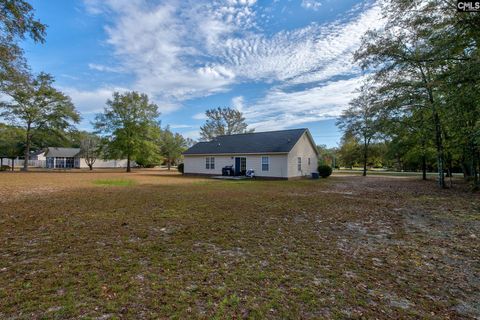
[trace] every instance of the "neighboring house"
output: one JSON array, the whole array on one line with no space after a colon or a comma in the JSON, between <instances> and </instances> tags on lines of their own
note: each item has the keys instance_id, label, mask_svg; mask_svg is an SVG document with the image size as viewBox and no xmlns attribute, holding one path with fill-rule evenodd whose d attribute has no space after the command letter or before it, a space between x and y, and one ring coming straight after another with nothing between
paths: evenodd
<instances>
[{"instance_id":1,"label":"neighboring house","mask_svg":"<svg viewBox=\"0 0 480 320\"><path fill-rule=\"evenodd\" d=\"M38 150L38 151L30 153L29 158L29 160L41 161L45 161L46 159L45 154L45 150Z\"/></svg>"},{"instance_id":2,"label":"neighboring house","mask_svg":"<svg viewBox=\"0 0 480 320\"><path fill-rule=\"evenodd\" d=\"M45 153L46 161L46 168L88 168L84 158L82 158L80 152L80 148L65 148L49 147ZM93 166L95 168L123 168L127 166L127 159L115 160L105 160L98 158L95 162Z\"/></svg>"},{"instance_id":3,"label":"neighboring house","mask_svg":"<svg viewBox=\"0 0 480 320\"><path fill-rule=\"evenodd\" d=\"M80 157L77 155L81 152L79 148L65 148L49 147L45 153L46 161L46 168L80 168L81 166L80 162Z\"/></svg>"},{"instance_id":4,"label":"neighboring house","mask_svg":"<svg viewBox=\"0 0 480 320\"><path fill-rule=\"evenodd\" d=\"M318 161L318 152L314 141L308 129L294 129L277 131L240 134L220 136L208 142L199 142L184 152L184 174L193 174L221 175L223 166L233 166L235 175L244 175L246 170L253 169L257 177L286 178L292 178L308 176L317 171Z\"/></svg>"}]
</instances>

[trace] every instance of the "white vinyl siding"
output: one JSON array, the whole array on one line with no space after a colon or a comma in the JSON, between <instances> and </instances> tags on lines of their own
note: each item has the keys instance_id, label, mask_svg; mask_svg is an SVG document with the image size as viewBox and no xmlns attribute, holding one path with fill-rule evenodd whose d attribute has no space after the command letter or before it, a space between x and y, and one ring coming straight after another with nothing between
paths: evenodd
<instances>
[{"instance_id":1,"label":"white vinyl siding","mask_svg":"<svg viewBox=\"0 0 480 320\"><path fill-rule=\"evenodd\" d=\"M191 155L184 155L184 172L187 173L197 174L222 175L222 168L226 166L231 166L235 167L235 157L246 157L246 170L252 169L255 171L255 175L259 177L278 177L287 178L287 154L268 154L269 171L262 171L262 157L266 155L251 155L234 154L230 155L215 155L215 170L206 169L206 156L204 155L197 156Z\"/></svg>"},{"instance_id":2,"label":"white vinyl siding","mask_svg":"<svg viewBox=\"0 0 480 320\"><path fill-rule=\"evenodd\" d=\"M246 170L253 169L256 176L261 177L293 178L305 176L310 176L312 172L317 172L317 166L318 158L315 149L315 145L311 142L305 133L295 145L291 151L287 154L233 154L215 155L215 169L206 169L206 155L184 155L184 172L187 174L195 174L218 175L222 175L222 168L226 166L231 166L235 167L235 157L246 157ZM263 157L268 157L268 171L262 171L264 162ZM301 171L298 170L298 158L301 157ZM310 158L310 165L308 165L308 158Z\"/></svg>"},{"instance_id":3,"label":"white vinyl siding","mask_svg":"<svg viewBox=\"0 0 480 320\"><path fill-rule=\"evenodd\" d=\"M263 156L262 159L262 171L269 171L269 157L267 156Z\"/></svg>"},{"instance_id":4,"label":"white vinyl siding","mask_svg":"<svg viewBox=\"0 0 480 320\"><path fill-rule=\"evenodd\" d=\"M315 151L314 144L310 142L310 140L306 134L304 134L295 145L288 155L288 177L291 178L305 176L310 176L312 172L317 172L317 165L318 159L317 155ZM302 166L301 171L299 171L298 166L298 160L299 156L301 158ZM308 158L310 158L310 165L308 165Z\"/></svg>"}]
</instances>

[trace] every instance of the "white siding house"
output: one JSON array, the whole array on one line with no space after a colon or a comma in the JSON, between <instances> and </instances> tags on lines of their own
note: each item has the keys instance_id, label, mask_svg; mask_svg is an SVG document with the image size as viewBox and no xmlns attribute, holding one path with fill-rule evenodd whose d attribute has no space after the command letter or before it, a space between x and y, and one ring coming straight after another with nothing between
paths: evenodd
<instances>
[{"instance_id":1,"label":"white siding house","mask_svg":"<svg viewBox=\"0 0 480 320\"><path fill-rule=\"evenodd\" d=\"M315 143L308 129L295 129L278 131L241 134L218 137L211 141L198 143L184 153L184 174L221 175L223 167L232 166L236 175L244 175L246 170L253 169L256 177L277 178L295 178L305 176L309 176L313 173L317 172L318 154Z\"/></svg>"},{"instance_id":2,"label":"white siding house","mask_svg":"<svg viewBox=\"0 0 480 320\"><path fill-rule=\"evenodd\" d=\"M81 157L81 153L79 148L65 148L49 147L44 154L46 161L46 168L88 168L84 158ZM93 168L125 168L127 165L127 159L109 160L105 160L98 157L93 166ZM134 166L135 162L131 165Z\"/></svg>"}]
</instances>

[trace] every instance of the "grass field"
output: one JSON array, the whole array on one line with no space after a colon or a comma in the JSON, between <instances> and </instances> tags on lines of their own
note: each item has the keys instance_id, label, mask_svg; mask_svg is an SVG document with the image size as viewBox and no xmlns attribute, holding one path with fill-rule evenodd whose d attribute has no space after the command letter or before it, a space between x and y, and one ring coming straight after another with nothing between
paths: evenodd
<instances>
[{"instance_id":1,"label":"grass field","mask_svg":"<svg viewBox=\"0 0 480 320\"><path fill-rule=\"evenodd\" d=\"M175 173L151 170L127 174L120 172L64 172L0 173L0 319L148 319L169 318L236 319L240 318L319 319L372 318L479 319L480 313L480 195L467 192L460 184L451 190L437 190L434 181L423 182L411 177L385 177L335 176L320 180L280 181L223 181L183 177Z\"/></svg>"}]
</instances>

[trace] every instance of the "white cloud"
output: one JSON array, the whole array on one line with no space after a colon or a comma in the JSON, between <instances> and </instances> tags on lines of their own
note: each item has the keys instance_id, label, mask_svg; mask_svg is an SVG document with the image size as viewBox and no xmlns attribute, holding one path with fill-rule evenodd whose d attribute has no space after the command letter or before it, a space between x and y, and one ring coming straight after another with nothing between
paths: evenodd
<instances>
[{"instance_id":1,"label":"white cloud","mask_svg":"<svg viewBox=\"0 0 480 320\"><path fill-rule=\"evenodd\" d=\"M107 14L111 23L106 27L107 41L112 47L119 67L109 67L92 63L90 67L96 70L112 72L112 68L134 74L133 89L148 93L158 101L163 101L165 113L176 110L183 101L230 90L233 84L252 82L281 83L267 92L265 97L247 107L243 95L232 98L232 105L245 111L250 122L258 126L272 127L299 124L337 115L352 96L349 90L357 85L361 78L352 61L352 52L358 47L362 35L369 29L378 25L381 18L380 10L376 5L351 11L345 18L326 24L313 23L301 28L269 34L264 33L257 23L257 10L259 6L255 0L196 1L192 0L151 2L146 0L83 0L90 14ZM317 11L322 3L317 0L302 0L301 6ZM193 115L193 119L204 120L206 115L201 113ZM352 78L348 80L332 81L339 78ZM328 82L318 87L311 87Z\"/></svg>"},{"instance_id":2,"label":"white cloud","mask_svg":"<svg viewBox=\"0 0 480 320\"><path fill-rule=\"evenodd\" d=\"M81 90L74 88L69 87L65 87L60 89L71 97L73 102L79 111L84 114L88 114L97 113L102 111L105 105L107 100L111 98L114 91L123 91L126 89L118 88L101 88L94 90L90 91L86 90Z\"/></svg>"},{"instance_id":3,"label":"white cloud","mask_svg":"<svg viewBox=\"0 0 480 320\"><path fill-rule=\"evenodd\" d=\"M359 46L361 38L366 31L377 24L381 14L377 7L373 7L360 14L357 18L346 23L338 21L327 25L318 25L314 24L304 28L286 32L281 32L269 37L262 35L253 35L242 38L228 39L224 54L227 63L237 76L258 81L291 81L297 83L303 83L326 80L333 76L348 74L354 69L352 58L352 52Z\"/></svg>"},{"instance_id":4,"label":"white cloud","mask_svg":"<svg viewBox=\"0 0 480 320\"><path fill-rule=\"evenodd\" d=\"M317 11L322 5L322 3L320 1L316 0L302 0L301 5L303 7L307 9L311 9Z\"/></svg>"},{"instance_id":5,"label":"white cloud","mask_svg":"<svg viewBox=\"0 0 480 320\"><path fill-rule=\"evenodd\" d=\"M97 12L102 9L115 17L112 24L105 28L108 36L107 43L113 46L115 54L125 70L133 72L136 76L135 89L160 95L165 98L184 99L223 91L235 80L235 75L227 65L208 59L209 48L217 46L228 35L243 27L253 25L253 9L254 1L230 1L225 4L215 2L211 4L199 3L192 1L187 3L174 1L155 4L145 1L111 0L104 2L89 0L86 4L90 11Z\"/></svg>"},{"instance_id":6,"label":"white cloud","mask_svg":"<svg viewBox=\"0 0 480 320\"><path fill-rule=\"evenodd\" d=\"M197 113L192 116L192 119L199 120L206 120L207 118L205 114L206 113L201 112L203 113Z\"/></svg>"},{"instance_id":7,"label":"white cloud","mask_svg":"<svg viewBox=\"0 0 480 320\"><path fill-rule=\"evenodd\" d=\"M112 45L123 67L136 75L136 87L148 92L153 92L181 100L228 90L229 85L243 81L287 81L301 78L307 81L313 73L315 80L327 79L331 76L348 72L352 67L350 54L358 45L361 37L367 29L377 24L380 17L379 9L375 5L350 21L338 21L325 25L312 24L300 29L279 32L273 35L267 35L257 32L256 25L255 1L241 0L231 0L224 2L200 3L191 1L179 2L162 2L156 5L146 1L109 0L101 3L117 14L112 25L107 27L108 43ZM88 0L89 5L98 9L99 5L95 6L95 0ZM331 62L337 61L337 67L332 69Z\"/></svg>"},{"instance_id":8,"label":"white cloud","mask_svg":"<svg viewBox=\"0 0 480 320\"><path fill-rule=\"evenodd\" d=\"M114 67L102 65L101 64L89 63L88 66L90 69L102 72L109 72L116 73L120 73L124 71L123 68L119 67Z\"/></svg>"},{"instance_id":9,"label":"white cloud","mask_svg":"<svg viewBox=\"0 0 480 320\"><path fill-rule=\"evenodd\" d=\"M102 112L106 104L107 100L112 98L114 92L123 92L130 91L126 88L118 87L105 87L93 90L81 90L71 87L62 87L61 90L70 96L78 111L84 114L93 114ZM166 101L161 101L153 99L153 102L158 105L158 109L162 114L166 114L176 110L180 107L178 104Z\"/></svg>"},{"instance_id":10,"label":"white cloud","mask_svg":"<svg viewBox=\"0 0 480 320\"><path fill-rule=\"evenodd\" d=\"M200 138L200 131L198 130L190 130L192 131L183 132L182 134L185 138L189 138L195 140L199 140Z\"/></svg>"},{"instance_id":11,"label":"white cloud","mask_svg":"<svg viewBox=\"0 0 480 320\"><path fill-rule=\"evenodd\" d=\"M273 89L262 99L252 106L245 109L244 113L251 127L262 130L276 130L316 121L334 118L338 117L343 109L347 106L350 100L356 96L355 90L359 87L364 79L363 75L352 79L329 82L324 85L301 91L288 92L278 88Z\"/></svg>"},{"instance_id":12,"label":"white cloud","mask_svg":"<svg viewBox=\"0 0 480 320\"><path fill-rule=\"evenodd\" d=\"M173 124L169 125L171 129L183 129L190 128L194 127L192 125L178 124Z\"/></svg>"},{"instance_id":13,"label":"white cloud","mask_svg":"<svg viewBox=\"0 0 480 320\"><path fill-rule=\"evenodd\" d=\"M239 96L232 98L232 107L237 110L243 112L244 108L244 97L242 96Z\"/></svg>"}]
</instances>

